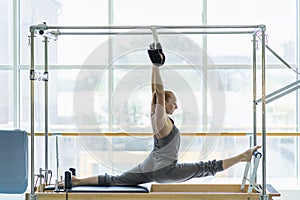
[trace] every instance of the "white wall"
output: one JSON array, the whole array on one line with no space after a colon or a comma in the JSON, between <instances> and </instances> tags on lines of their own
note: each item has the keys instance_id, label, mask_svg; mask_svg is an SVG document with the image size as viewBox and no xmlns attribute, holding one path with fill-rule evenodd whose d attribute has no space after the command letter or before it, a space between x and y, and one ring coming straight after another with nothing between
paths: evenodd
<instances>
[{"instance_id":1,"label":"white wall","mask_svg":"<svg viewBox=\"0 0 300 200\"><path fill-rule=\"evenodd\" d=\"M25 194L0 194L0 200L24 200L25 198Z\"/></svg>"},{"instance_id":2,"label":"white wall","mask_svg":"<svg viewBox=\"0 0 300 200\"><path fill-rule=\"evenodd\" d=\"M274 198L274 200L295 200L300 199L300 186L299 188L291 190L292 189L288 190L287 189L285 190L278 190L278 191L281 195L281 197L279 198Z\"/></svg>"}]
</instances>

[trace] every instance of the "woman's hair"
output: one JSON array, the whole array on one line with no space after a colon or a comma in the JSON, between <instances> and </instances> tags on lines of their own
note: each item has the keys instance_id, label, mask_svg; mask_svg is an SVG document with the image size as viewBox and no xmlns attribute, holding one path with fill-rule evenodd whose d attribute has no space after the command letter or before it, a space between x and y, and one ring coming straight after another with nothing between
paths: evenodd
<instances>
[{"instance_id":1,"label":"woman's hair","mask_svg":"<svg viewBox=\"0 0 300 200\"><path fill-rule=\"evenodd\" d=\"M165 101L168 102L168 100L174 96L174 93L171 91L167 90L166 92L165 90Z\"/></svg>"},{"instance_id":2,"label":"woman's hair","mask_svg":"<svg viewBox=\"0 0 300 200\"><path fill-rule=\"evenodd\" d=\"M165 92L165 101L168 102L168 100L174 96L174 93L171 91L167 90L163 92ZM156 93L154 93L153 96L152 100L153 104L156 104Z\"/></svg>"}]
</instances>

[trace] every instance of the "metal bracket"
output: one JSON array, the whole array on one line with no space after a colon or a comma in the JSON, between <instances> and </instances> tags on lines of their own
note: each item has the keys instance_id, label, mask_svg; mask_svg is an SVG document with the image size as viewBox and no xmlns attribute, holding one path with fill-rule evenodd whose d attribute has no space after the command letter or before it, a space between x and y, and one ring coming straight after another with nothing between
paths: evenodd
<instances>
[{"instance_id":1,"label":"metal bracket","mask_svg":"<svg viewBox=\"0 0 300 200\"><path fill-rule=\"evenodd\" d=\"M28 46L31 46L31 36L28 36ZM34 35L34 37L35 37L35 36Z\"/></svg>"},{"instance_id":2,"label":"metal bracket","mask_svg":"<svg viewBox=\"0 0 300 200\"><path fill-rule=\"evenodd\" d=\"M249 185L248 188L247 193L251 193L253 189L258 190L256 191L261 192L261 189L255 185L255 182L257 171L259 164L260 159L262 156L262 154L260 152L256 151L254 153L253 151L254 162L253 167L252 174L250 174L250 179L248 179L248 173L250 168L251 162L248 162L246 165L245 169L241 186L240 190L243 191L245 187L245 184L247 180L249 181Z\"/></svg>"},{"instance_id":3,"label":"metal bracket","mask_svg":"<svg viewBox=\"0 0 300 200\"><path fill-rule=\"evenodd\" d=\"M262 195L258 198L261 200L269 200L269 196L267 195Z\"/></svg>"},{"instance_id":4,"label":"metal bracket","mask_svg":"<svg viewBox=\"0 0 300 200\"><path fill-rule=\"evenodd\" d=\"M46 22L41 23L43 24L39 24L35 26L31 26L30 28L30 32L34 32L35 34L37 33L42 36L45 37L52 39L55 41L58 39L58 35L60 35L60 34L59 30L55 31L49 31ZM29 43L30 45L30 40Z\"/></svg>"},{"instance_id":5,"label":"metal bracket","mask_svg":"<svg viewBox=\"0 0 300 200\"><path fill-rule=\"evenodd\" d=\"M30 70L30 80L46 81L50 80L49 79L48 72L41 73L39 72L35 72L35 70Z\"/></svg>"},{"instance_id":6,"label":"metal bracket","mask_svg":"<svg viewBox=\"0 0 300 200\"><path fill-rule=\"evenodd\" d=\"M46 22L41 23L43 24L39 24L36 26L36 30L38 30L39 34L42 35L44 34L45 30L47 30L47 27Z\"/></svg>"},{"instance_id":7,"label":"metal bracket","mask_svg":"<svg viewBox=\"0 0 300 200\"><path fill-rule=\"evenodd\" d=\"M58 36L61 34L59 30L54 31L49 32L49 34L48 34L50 38L54 40L55 41L59 40L58 39Z\"/></svg>"},{"instance_id":8,"label":"metal bracket","mask_svg":"<svg viewBox=\"0 0 300 200\"><path fill-rule=\"evenodd\" d=\"M37 200L38 199L38 195L36 194L30 194L30 200Z\"/></svg>"},{"instance_id":9,"label":"metal bracket","mask_svg":"<svg viewBox=\"0 0 300 200\"><path fill-rule=\"evenodd\" d=\"M52 31L50 32L44 32L41 34L42 36L53 40L53 41L57 41L58 37L58 35L61 33L58 31Z\"/></svg>"}]
</instances>

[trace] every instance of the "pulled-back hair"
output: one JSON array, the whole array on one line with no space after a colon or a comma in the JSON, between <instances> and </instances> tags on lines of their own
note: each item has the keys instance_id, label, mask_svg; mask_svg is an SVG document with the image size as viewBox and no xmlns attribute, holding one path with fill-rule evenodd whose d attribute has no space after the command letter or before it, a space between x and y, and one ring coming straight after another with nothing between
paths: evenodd
<instances>
[{"instance_id":1,"label":"pulled-back hair","mask_svg":"<svg viewBox=\"0 0 300 200\"><path fill-rule=\"evenodd\" d=\"M174 96L174 93L171 91L167 90L166 92L165 90L165 100L167 103L169 99L173 97L171 96Z\"/></svg>"}]
</instances>

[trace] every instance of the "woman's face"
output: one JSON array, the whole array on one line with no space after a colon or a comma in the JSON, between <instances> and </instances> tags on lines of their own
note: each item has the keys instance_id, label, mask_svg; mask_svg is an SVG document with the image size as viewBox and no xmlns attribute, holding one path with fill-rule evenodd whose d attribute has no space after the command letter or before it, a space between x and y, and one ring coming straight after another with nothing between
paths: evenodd
<instances>
[{"instance_id":1,"label":"woman's face","mask_svg":"<svg viewBox=\"0 0 300 200\"><path fill-rule=\"evenodd\" d=\"M166 112L168 114L173 114L173 113L178 107L176 102L176 98L175 95L171 95L171 97L165 102Z\"/></svg>"}]
</instances>

